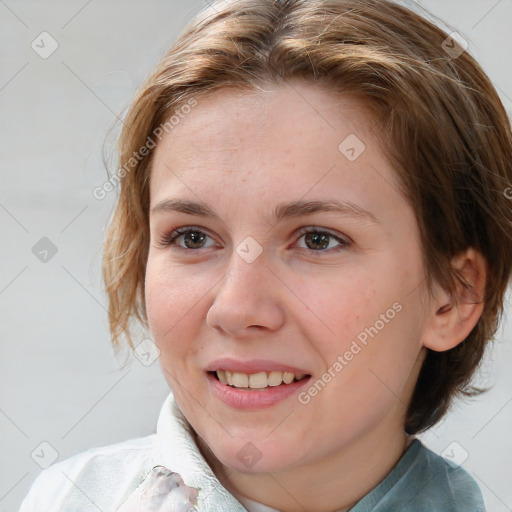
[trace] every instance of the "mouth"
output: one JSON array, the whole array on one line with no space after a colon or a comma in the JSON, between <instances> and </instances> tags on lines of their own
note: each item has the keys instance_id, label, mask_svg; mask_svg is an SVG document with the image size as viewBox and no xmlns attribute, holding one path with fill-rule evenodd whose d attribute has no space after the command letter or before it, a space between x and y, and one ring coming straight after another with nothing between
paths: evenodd
<instances>
[{"instance_id":1,"label":"mouth","mask_svg":"<svg viewBox=\"0 0 512 512\"><path fill-rule=\"evenodd\" d=\"M244 373L221 369L213 371L208 371L207 373L222 384L235 389L247 391L262 391L269 388L273 388L292 385L292 383L309 379L312 375L301 373L296 373L284 371L262 371L255 373Z\"/></svg>"},{"instance_id":2,"label":"mouth","mask_svg":"<svg viewBox=\"0 0 512 512\"><path fill-rule=\"evenodd\" d=\"M236 409L253 410L273 406L297 396L300 391L305 387L312 376L305 367L293 366L289 364L269 359L258 359L244 360L225 357L211 362L205 369L207 380L212 395L231 407Z\"/></svg>"}]
</instances>

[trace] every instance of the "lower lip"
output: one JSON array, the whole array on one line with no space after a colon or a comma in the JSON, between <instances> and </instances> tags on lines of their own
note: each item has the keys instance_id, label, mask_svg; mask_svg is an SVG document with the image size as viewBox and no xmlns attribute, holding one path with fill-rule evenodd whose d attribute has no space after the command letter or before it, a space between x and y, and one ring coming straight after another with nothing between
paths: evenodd
<instances>
[{"instance_id":1,"label":"lower lip","mask_svg":"<svg viewBox=\"0 0 512 512\"><path fill-rule=\"evenodd\" d=\"M248 390L240 389L221 383L212 373L207 373L207 378L213 391L217 397L230 406L239 409L251 409L262 408L271 406L284 399L297 394L298 390L304 386L310 380L310 376L298 381L294 381L289 384L282 384L278 386L270 386L261 390Z\"/></svg>"}]
</instances>

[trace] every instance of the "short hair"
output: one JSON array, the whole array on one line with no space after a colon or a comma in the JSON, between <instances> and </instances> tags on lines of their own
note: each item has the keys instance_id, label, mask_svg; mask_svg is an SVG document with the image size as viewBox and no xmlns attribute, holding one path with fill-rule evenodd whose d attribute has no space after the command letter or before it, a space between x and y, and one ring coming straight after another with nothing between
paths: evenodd
<instances>
[{"instance_id":1,"label":"short hair","mask_svg":"<svg viewBox=\"0 0 512 512\"><path fill-rule=\"evenodd\" d=\"M130 328L132 320L148 327L144 297L144 282L149 243L149 183L153 149L164 130L169 131L200 97L227 88L250 90L300 79L362 101L371 114L381 148L395 168L403 194L414 211L419 228L429 294L435 281L456 297L457 286L468 286L451 266L451 257L473 246L484 255L488 269L483 312L465 341L445 352L427 351L406 416L405 430L412 435L427 429L443 418L455 396L473 396L483 391L470 384L488 343L496 333L503 311L503 301L511 271L512 221L510 196L512 177L512 139L510 122L493 84L473 57L435 23L390 0L221 0L199 14L187 26L133 98L118 143L120 182L119 196L105 236L103 271L109 302L109 322L114 348L119 349L122 335L133 350Z\"/></svg>"}]
</instances>

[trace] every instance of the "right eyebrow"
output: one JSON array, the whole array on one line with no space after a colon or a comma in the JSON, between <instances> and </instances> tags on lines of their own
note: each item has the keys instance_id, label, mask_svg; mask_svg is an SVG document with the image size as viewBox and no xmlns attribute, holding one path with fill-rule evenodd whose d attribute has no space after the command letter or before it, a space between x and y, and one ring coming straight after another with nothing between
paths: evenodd
<instances>
[{"instance_id":1,"label":"right eyebrow","mask_svg":"<svg viewBox=\"0 0 512 512\"><path fill-rule=\"evenodd\" d=\"M187 200L175 199L168 199L158 203L158 204L151 209L151 214L160 213L179 212L197 216L205 217L218 218L218 215L205 204Z\"/></svg>"}]
</instances>

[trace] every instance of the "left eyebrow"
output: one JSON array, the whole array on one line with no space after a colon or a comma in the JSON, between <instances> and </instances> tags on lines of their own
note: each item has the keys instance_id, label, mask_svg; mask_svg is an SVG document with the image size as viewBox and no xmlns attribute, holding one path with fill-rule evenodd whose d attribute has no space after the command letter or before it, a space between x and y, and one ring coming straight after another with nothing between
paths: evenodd
<instances>
[{"instance_id":1,"label":"left eyebrow","mask_svg":"<svg viewBox=\"0 0 512 512\"><path fill-rule=\"evenodd\" d=\"M328 200L326 201L297 201L278 204L273 211L270 219L265 215L265 219L271 224L277 223L288 218L293 218L310 215L321 212L335 212L347 217L352 217L378 224L379 222L373 213L351 202L335 200ZM151 210L152 214L163 212L178 212L203 217L218 219L219 217L212 209L205 204L193 201L180 199L166 199L155 205Z\"/></svg>"},{"instance_id":2,"label":"left eyebrow","mask_svg":"<svg viewBox=\"0 0 512 512\"><path fill-rule=\"evenodd\" d=\"M336 200L329 200L325 201L298 201L287 203L280 203L274 210L271 218L272 222L277 223L286 218L291 218L310 215L320 212L335 212L347 217L354 217L363 220L370 221L373 223L379 223L375 215L371 212L354 203Z\"/></svg>"}]
</instances>

